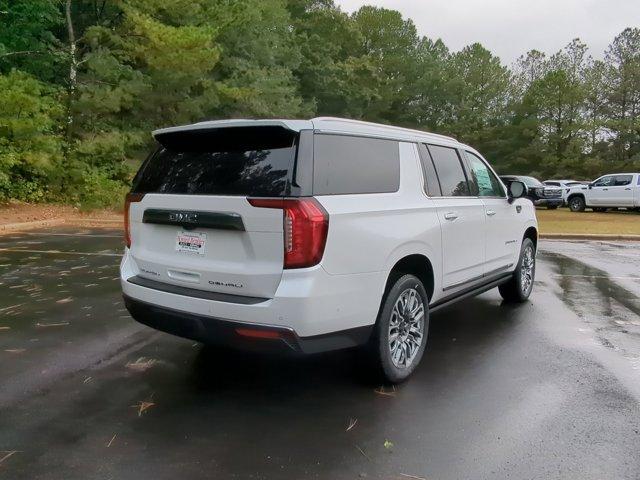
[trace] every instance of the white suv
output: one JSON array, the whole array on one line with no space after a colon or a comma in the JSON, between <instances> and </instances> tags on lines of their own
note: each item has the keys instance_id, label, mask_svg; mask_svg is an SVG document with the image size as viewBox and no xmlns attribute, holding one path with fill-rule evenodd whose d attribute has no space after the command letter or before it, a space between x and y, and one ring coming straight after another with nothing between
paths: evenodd
<instances>
[{"instance_id":1,"label":"white suv","mask_svg":"<svg viewBox=\"0 0 640 480\"><path fill-rule=\"evenodd\" d=\"M618 173L616 174L604 175L588 185L572 186L567 196L567 202L571 211L578 212L582 212L588 207L593 208L594 211L605 211L609 208L622 208L640 210L640 173Z\"/></svg>"},{"instance_id":2,"label":"white suv","mask_svg":"<svg viewBox=\"0 0 640 480\"><path fill-rule=\"evenodd\" d=\"M527 190L522 182L512 182L509 194L492 169L477 151L446 136L363 122L331 118L309 120L237 120L206 122L154 131L159 146L140 168L126 203L126 247L121 266L121 283L127 308L136 320L160 330L199 341L245 347L282 346L304 354L363 345L383 378L394 383L406 378L421 360L426 344L430 312L497 286L508 301L525 301L533 288L538 224L532 203L520 198Z\"/></svg>"}]
</instances>

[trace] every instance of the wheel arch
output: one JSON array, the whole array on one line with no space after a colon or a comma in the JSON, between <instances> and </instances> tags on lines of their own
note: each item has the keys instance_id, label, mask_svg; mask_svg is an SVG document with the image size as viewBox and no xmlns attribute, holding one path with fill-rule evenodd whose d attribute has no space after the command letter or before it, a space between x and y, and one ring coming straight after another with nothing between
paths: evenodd
<instances>
[{"instance_id":1,"label":"wheel arch","mask_svg":"<svg viewBox=\"0 0 640 480\"><path fill-rule=\"evenodd\" d=\"M429 301L431 301L435 287L435 283L433 264L426 255L417 253L407 255L397 260L390 270L386 281L382 300L384 300L385 295L392 287L396 279L405 274L410 274L414 275L421 280L427 293Z\"/></svg>"},{"instance_id":2,"label":"wheel arch","mask_svg":"<svg viewBox=\"0 0 640 480\"><path fill-rule=\"evenodd\" d=\"M522 240L523 240L527 238L531 239L537 252L538 238L538 232L537 228L533 226L529 226L524 232Z\"/></svg>"},{"instance_id":3,"label":"wheel arch","mask_svg":"<svg viewBox=\"0 0 640 480\"><path fill-rule=\"evenodd\" d=\"M571 193L567 196L566 203L568 204L572 198L579 197L581 197L585 202L586 205L586 195L585 197L584 193L578 192L574 192L576 193Z\"/></svg>"}]
</instances>

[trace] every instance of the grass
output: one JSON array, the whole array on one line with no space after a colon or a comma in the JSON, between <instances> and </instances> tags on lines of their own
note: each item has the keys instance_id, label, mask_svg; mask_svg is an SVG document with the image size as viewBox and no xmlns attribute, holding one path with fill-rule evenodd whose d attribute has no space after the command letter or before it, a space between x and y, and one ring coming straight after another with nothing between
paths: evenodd
<instances>
[{"instance_id":1,"label":"grass","mask_svg":"<svg viewBox=\"0 0 640 480\"><path fill-rule=\"evenodd\" d=\"M589 211L578 213L571 212L567 209L550 210L542 209L537 209L536 213L538 218L540 233L545 234L587 234L640 235L640 214L634 212L620 211L609 211L602 213L597 213Z\"/></svg>"}]
</instances>

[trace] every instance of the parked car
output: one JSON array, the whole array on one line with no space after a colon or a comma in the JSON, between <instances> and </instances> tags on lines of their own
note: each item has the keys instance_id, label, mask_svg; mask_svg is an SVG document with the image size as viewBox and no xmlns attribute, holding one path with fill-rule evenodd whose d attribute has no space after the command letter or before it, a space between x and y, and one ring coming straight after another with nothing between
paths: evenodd
<instances>
[{"instance_id":1,"label":"parked car","mask_svg":"<svg viewBox=\"0 0 640 480\"><path fill-rule=\"evenodd\" d=\"M527 188L526 198L528 198L537 206L544 206L548 209L556 209L564 203L561 187L551 186L546 186L534 177L515 175L507 175L505 176L501 176L502 181L507 184L513 181L519 181L524 183Z\"/></svg>"},{"instance_id":2,"label":"parked car","mask_svg":"<svg viewBox=\"0 0 640 480\"><path fill-rule=\"evenodd\" d=\"M563 205L567 205L567 196L570 191L571 187L578 186L585 183L581 181L571 180L547 180L541 183L547 186L560 187L562 190Z\"/></svg>"},{"instance_id":3,"label":"parked car","mask_svg":"<svg viewBox=\"0 0 640 480\"><path fill-rule=\"evenodd\" d=\"M538 231L534 208L523 197L526 185L516 180L506 189L478 151L449 137L396 127L332 118L317 118L310 120L245 120L213 121L154 131L159 146L141 166L125 203L126 246L120 269L121 284L127 309L136 320L160 330L199 341L251 348L278 346L305 354L362 345L383 379L394 383L405 379L420 362L426 345L430 313L464 298L498 287L505 301L524 302L533 289Z\"/></svg>"},{"instance_id":4,"label":"parked car","mask_svg":"<svg viewBox=\"0 0 640 480\"><path fill-rule=\"evenodd\" d=\"M570 210L576 212L582 212L588 207L596 211L605 211L609 208L623 208L640 210L640 173L617 173L602 176L589 184L571 187L571 189L567 196L567 200Z\"/></svg>"}]
</instances>

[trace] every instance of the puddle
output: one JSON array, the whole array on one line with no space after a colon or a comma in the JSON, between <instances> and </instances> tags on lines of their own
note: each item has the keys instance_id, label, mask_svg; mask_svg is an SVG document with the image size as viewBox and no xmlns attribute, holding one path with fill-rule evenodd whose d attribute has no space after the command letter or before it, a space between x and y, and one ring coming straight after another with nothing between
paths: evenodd
<instances>
[{"instance_id":1,"label":"puddle","mask_svg":"<svg viewBox=\"0 0 640 480\"><path fill-rule=\"evenodd\" d=\"M620 351L627 357L637 359L640 351L640 302L637 295L615 282L607 272L558 253L540 252L540 258L549 262L560 289L554 292L557 296L591 327L597 340L605 347Z\"/></svg>"}]
</instances>

